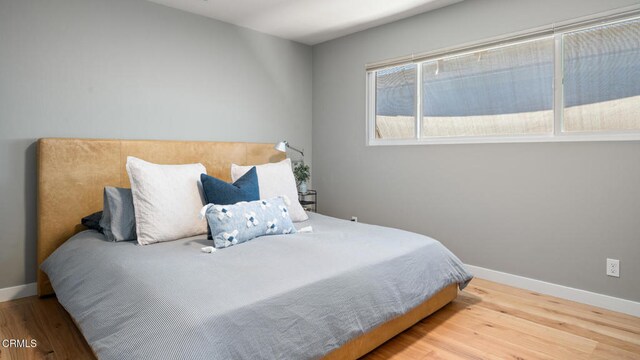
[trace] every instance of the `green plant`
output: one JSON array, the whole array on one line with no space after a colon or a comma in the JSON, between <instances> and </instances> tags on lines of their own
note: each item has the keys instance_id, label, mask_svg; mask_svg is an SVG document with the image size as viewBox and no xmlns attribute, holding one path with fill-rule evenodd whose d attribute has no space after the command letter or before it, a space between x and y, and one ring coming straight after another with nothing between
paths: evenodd
<instances>
[{"instance_id":1,"label":"green plant","mask_svg":"<svg viewBox=\"0 0 640 360\"><path fill-rule=\"evenodd\" d=\"M309 180L310 176L310 167L307 165L303 163L298 163L294 168L294 174L296 181L298 185Z\"/></svg>"}]
</instances>

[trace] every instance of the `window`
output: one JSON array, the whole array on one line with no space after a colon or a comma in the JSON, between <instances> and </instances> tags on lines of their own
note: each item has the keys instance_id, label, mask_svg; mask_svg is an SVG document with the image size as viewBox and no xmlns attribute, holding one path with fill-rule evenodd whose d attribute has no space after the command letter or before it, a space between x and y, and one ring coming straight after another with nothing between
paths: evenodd
<instances>
[{"instance_id":1,"label":"window","mask_svg":"<svg viewBox=\"0 0 640 360\"><path fill-rule=\"evenodd\" d=\"M564 113L563 131L568 132L598 132L640 130L640 20L634 20L563 34L564 72Z\"/></svg>"},{"instance_id":2,"label":"window","mask_svg":"<svg viewBox=\"0 0 640 360\"><path fill-rule=\"evenodd\" d=\"M553 76L554 42L552 36L542 39L474 52L459 56L424 62L422 66L422 93L423 113L421 137L509 135L516 134L549 134L553 129Z\"/></svg>"},{"instance_id":3,"label":"window","mask_svg":"<svg viewBox=\"0 0 640 360\"><path fill-rule=\"evenodd\" d=\"M411 138L415 137L416 123L416 65L413 64L409 65L405 65L383 70L376 72L376 138L395 139Z\"/></svg>"},{"instance_id":4,"label":"window","mask_svg":"<svg viewBox=\"0 0 640 360\"><path fill-rule=\"evenodd\" d=\"M593 140L640 139L640 19L635 18L561 31L555 30L484 46L475 46L463 50L423 57L397 65L368 70L368 144L394 144Z\"/></svg>"}]
</instances>

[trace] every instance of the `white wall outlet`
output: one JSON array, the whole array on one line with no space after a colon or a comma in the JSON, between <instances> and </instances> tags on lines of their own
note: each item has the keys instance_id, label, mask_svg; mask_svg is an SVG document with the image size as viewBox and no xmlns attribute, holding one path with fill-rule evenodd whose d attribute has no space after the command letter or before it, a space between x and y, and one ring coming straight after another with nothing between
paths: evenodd
<instances>
[{"instance_id":1,"label":"white wall outlet","mask_svg":"<svg viewBox=\"0 0 640 360\"><path fill-rule=\"evenodd\" d=\"M351 219L352 222L356 222L357 223L358 221L358 217L356 216L352 216Z\"/></svg>"},{"instance_id":2,"label":"white wall outlet","mask_svg":"<svg viewBox=\"0 0 640 360\"><path fill-rule=\"evenodd\" d=\"M617 259L611 259L607 258L606 273L609 276L616 277L620 277L620 261Z\"/></svg>"}]
</instances>

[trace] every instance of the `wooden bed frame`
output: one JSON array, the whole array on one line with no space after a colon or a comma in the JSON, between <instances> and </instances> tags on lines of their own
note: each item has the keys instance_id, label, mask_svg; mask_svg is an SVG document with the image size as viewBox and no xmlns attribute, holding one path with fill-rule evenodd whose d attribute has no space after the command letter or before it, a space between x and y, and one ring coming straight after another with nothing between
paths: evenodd
<instances>
[{"instance_id":1,"label":"wooden bed frame","mask_svg":"<svg viewBox=\"0 0 640 360\"><path fill-rule=\"evenodd\" d=\"M38 219L37 260L38 266L58 247L74 234L85 229L79 224L82 217L102 209L104 186L130 187L125 167L127 156L135 156L151 162L165 164L203 163L210 175L229 181L231 163L243 165L282 161L286 155L273 149L273 144L226 142L165 141L147 140L111 140L46 138L38 140ZM457 296L457 284L452 284L409 312L386 323L354 339L327 355L325 359L354 359L362 356L450 302ZM38 269L37 283L39 296L54 294L47 275Z\"/></svg>"}]
</instances>

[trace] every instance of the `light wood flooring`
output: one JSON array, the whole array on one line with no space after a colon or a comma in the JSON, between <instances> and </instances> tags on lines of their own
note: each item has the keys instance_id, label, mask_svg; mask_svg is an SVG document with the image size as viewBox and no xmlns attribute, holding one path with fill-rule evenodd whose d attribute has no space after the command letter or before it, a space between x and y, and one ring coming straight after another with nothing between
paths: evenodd
<instances>
[{"instance_id":1,"label":"light wood flooring","mask_svg":"<svg viewBox=\"0 0 640 360\"><path fill-rule=\"evenodd\" d=\"M640 318L638 318L479 279L474 279L468 287L460 293L457 299L442 309L386 343L366 356L366 360L396 359L640 359ZM0 303L0 339L36 339L37 347L28 349L0 348L0 360L19 359L94 359L91 350L69 316L54 298L39 299L35 297Z\"/></svg>"}]
</instances>

